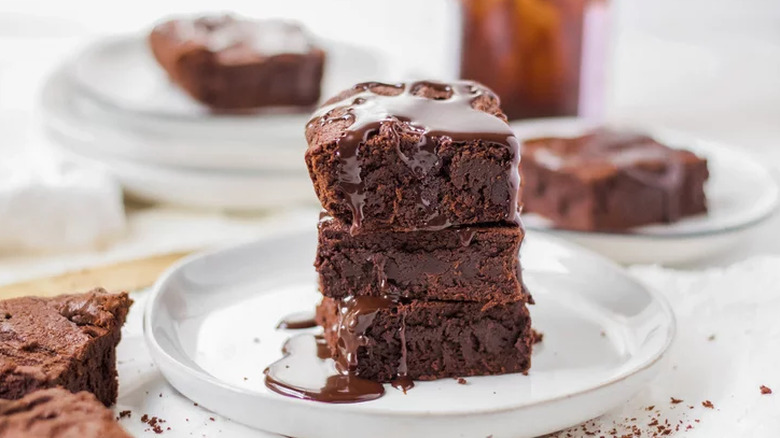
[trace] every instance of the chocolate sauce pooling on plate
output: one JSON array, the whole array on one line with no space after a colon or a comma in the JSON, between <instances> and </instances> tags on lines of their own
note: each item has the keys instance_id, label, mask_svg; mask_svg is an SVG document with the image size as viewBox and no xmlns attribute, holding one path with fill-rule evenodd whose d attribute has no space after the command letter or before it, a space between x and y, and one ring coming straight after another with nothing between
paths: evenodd
<instances>
[{"instance_id":1,"label":"chocolate sauce pooling on plate","mask_svg":"<svg viewBox=\"0 0 780 438\"><path fill-rule=\"evenodd\" d=\"M313 328L317 326L314 313L312 312L298 312L286 316L281 320L277 326L277 329L284 329L293 330Z\"/></svg>"},{"instance_id":2,"label":"chocolate sauce pooling on plate","mask_svg":"<svg viewBox=\"0 0 780 438\"><path fill-rule=\"evenodd\" d=\"M302 334L290 338L283 346L284 357L265 369L265 384L270 390L286 396L330 403L353 403L367 401L381 397L384 393L383 384L360 378L350 373L343 373L338 370L325 340L320 336Z\"/></svg>"},{"instance_id":3,"label":"chocolate sauce pooling on plate","mask_svg":"<svg viewBox=\"0 0 780 438\"><path fill-rule=\"evenodd\" d=\"M284 357L270 365L265 371L265 385L274 392L293 397L331 403L354 403L376 399L384 394L384 386L380 383L361 378L356 374L359 348L369 342L364 333L372 323L378 311L400 305L390 298L365 296L344 298L340 307L341 311L337 328L337 351L334 359L324 338L320 335L301 334L290 338L283 346ZM404 392L414 387L414 382L408 376L405 314L400 313L399 337L401 350L396 378L391 382L392 386Z\"/></svg>"},{"instance_id":4,"label":"chocolate sauce pooling on plate","mask_svg":"<svg viewBox=\"0 0 780 438\"><path fill-rule=\"evenodd\" d=\"M395 121L404 123L396 125L394 132L399 146L398 155L417 177L421 178L428 174L440 161L434 138L460 143L478 140L506 147L512 154L514 162L508 172L507 179L512 187L507 221L518 222L517 195L519 184L519 144L511 128L501 118L473 108L473 102L485 94L486 90L470 81L461 81L449 84L426 81L393 85L371 82L356 85L357 94L323 107L315 113L310 123L326 124L342 120L352 121L344 136L339 139L337 152L341 163L341 171L338 177L338 185L350 205L353 216L353 231L361 226L366 195L366 190L361 175L361 149L370 137L378 133L383 124ZM422 197L417 201L421 210L429 213L424 229L433 230L446 228L451 225L447 219L439 214L431 200ZM410 151L400 151L400 137L404 132L420 138ZM431 98L414 95L424 85L448 96L441 98ZM380 86L394 88L399 92L395 95L382 95L374 93L371 89ZM331 112L340 108L348 108L342 117L328 117Z\"/></svg>"}]
</instances>

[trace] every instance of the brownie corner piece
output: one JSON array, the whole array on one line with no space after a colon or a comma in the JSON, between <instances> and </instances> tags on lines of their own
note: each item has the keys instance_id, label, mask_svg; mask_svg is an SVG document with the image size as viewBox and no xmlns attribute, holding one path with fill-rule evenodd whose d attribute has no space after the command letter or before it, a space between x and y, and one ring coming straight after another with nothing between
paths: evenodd
<instances>
[{"instance_id":1,"label":"brownie corner piece","mask_svg":"<svg viewBox=\"0 0 780 438\"><path fill-rule=\"evenodd\" d=\"M467 81L448 83L422 81L402 84L361 83L327 101L315 114L305 128L309 146L305 158L316 193L324 208L337 219L352 226L354 232L435 230L453 226L487 223L518 223L519 183L519 143L500 109L499 101L493 92L478 83Z\"/></svg>"},{"instance_id":2,"label":"brownie corner piece","mask_svg":"<svg viewBox=\"0 0 780 438\"><path fill-rule=\"evenodd\" d=\"M349 225L325 215L321 218L318 229L318 244L315 266L318 272L322 295L333 298L343 298L347 296L388 296L397 298L430 301L437 300L482 302L485 306L530 299L523 286L519 261L519 251L524 235L523 227L504 225L480 225L449 228L437 231L392 232L351 234Z\"/></svg>"},{"instance_id":3,"label":"brownie corner piece","mask_svg":"<svg viewBox=\"0 0 780 438\"><path fill-rule=\"evenodd\" d=\"M216 15L194 18L174 18L156 25L148 36L148 43L154 57L173 82L198 101L216 110L243 110L265 107L313 107L319 100L326 55L300 25L282 20L252 20L225 15Z\"/></svg>"},{"instance_id":4,"label":"brownie corner piece","mask_svg":"<svg viewBox=\"0 0 780 438\"><path fill-rule=\"evenodd\" d=\"M527 140L522 145L522 175L524 187L523 198L524 211L536 213L549 219L559 228L585 231L620 231L628 228L656 223L672 223L684 217L707 212L707 206L704 188L709 175L706 160L689 151L671 148L645 135L607 129L599 129L581 136L573 138L550 137Z\"/></svg>"},{"instance_id":5,"label":"brownie corner piece","mask_svg":"<svg viewBox=\"0 0 780 438\"><path fill-rule=\"evenodd\" d=\"M85 392L74 393L62 388L49 388L32 392L17 400L0 400L0 435L10 437L36 437L40 438L55 437L107 438L132 438L117 422L112 411L107 408L92 394Z\"/></svg>"},{"instance_id":6,"label":"brownie corner piece","mask_svg":"<svg viewBox=\"0 0 780 438\"><path fill-rule=\"evenodd\" d=\"M121 330L132 302L127 293L112 294L100 288L87 293L61 296L50 298L26 297L0 301L0 331L3 335L3 341L0 345L0 398L17 399L37 389L61 386L73 392L85 390L91 392L108 407L116 401L118 390L116 363L116 347L121 338Z\"/></svg>"},{"instance_id":7,"label":"brownie corner piece","mask_svg":"<svg viewBox=\"0 0 780 438\"><path fill-rule=\"evenodd\" d=\"M402 373L414 380L433 380L448 377L461 377L526 372L530 367L534 336L528 311L523 301L485 308L480 303L466 302L430 302L414 301L402 303L374 297L353 297L338 300L325 297L317 310L317 322L324 327L324 335L336 361L362 378L383 382L391 381ZM370 322L355 325L357 320Z\"/></svg>"}]
</instances>

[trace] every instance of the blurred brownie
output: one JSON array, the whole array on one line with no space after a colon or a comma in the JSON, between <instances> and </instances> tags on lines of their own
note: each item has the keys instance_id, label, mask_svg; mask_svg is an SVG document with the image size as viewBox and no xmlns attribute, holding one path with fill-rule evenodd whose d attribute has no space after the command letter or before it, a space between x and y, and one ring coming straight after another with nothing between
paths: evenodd
<instances>
[{"instance_id":1,"label":"blurred brownie","mask_svg":"<svg viewBox=\"0 0 780 438\"><path fill-rule=\"evenodd\" d=\"M524 211L537 213L551 220L555 226L566 229L589 231L616 231L653 223L672 223L683 217L707 212L704 185L709 175L706 160L688 151L670 148L645 135L601 129L576 138L542 138L525 141L522 146L524 191L523 196Z\"/></svg>"},{"instance_id":2,"label":"blurred brownie","mask_svg":"<svg viewBox=\"0 0 780 438\"><path fill-rule=\"evenodd\" d=\"M0 399L18 399L37 389L61 386L72 392L87 391L93 393L106 407L116 402L118 387L115 349L121 337L121 329L132 302L127 293L111 294L102 289L97 289L86 294L68 295L51 298L27 297L0 301Z\"/></svg>"},{"instance_id":3,"label":"blurred brownie","mask_svg":"<svg viewBox=\"0 0 780 438\"><path fill-rule=\"evenodd\" d=\"M352 226L353 233L364 231L398 231L437 230L452 226L482 223L518 223L519 173L519 144L499 107L499 100L490 90L475 82L463 81L448 84L426 81L394 85L377 83L361 83L332 98L316 112L305 129L309 146L305 158L317 194L325 210L337 219Z\"/></svg>"},{"instance_id":4,"label":"blurred brownie","mask_svg":"<svg viewBox=\"0 0 780 438\"><path fill-rule=\"evenodd\" d=\"M376 297L354 297L338 300L325 297L317 310L317 320L324 328L324 336L336 361L342 369L349 370L356 375L373 381L388 382L402 375L415 380L432 380L441 378L525 372L529 369L534 338L528 311L522 301L483 309L482 303L468 302L424 301L414 300L404 303Z\"/></svg>"},{"instance_id":5,"label":"blurred brownie","mask_svg":"<svg viewBox=\"0 0 780 438\"><path fill-rule=\"evenodd\" d=\"M453 227L437 231L424 231L350 234L349 226L328 216L322 216L319 225L319 242L315 266L319 274L321 292L327 297L342 298L349 296L371 296L426 300L480 301L485 306L528 299L523 292L519 262L519 250L524 234L522 227L477 225L465 227Z\"/></svg>"},{"instance_id":6,"label":"blurred brownie","mask_svg":"<svg viewBox=\"0 0 780 438\"><path fill-rule=\"evenodd\" d=\"M325 53L315 46L300 26L282 21L255 21L227 16L215 16L192 19L174 19L155 26L149 38L149 43L154 56L173 81L197 100L214 109L231 110L278 106L313 106L319 100Z\"/></svg>"},{"instance_id":7,"label":"blurred brownie","mask_svg":"<svg viewBox=\"0 0 780 438\"><path fill-rule=\"evenodd\" d=\"M52 388L33 392L18 400L0 400L0 437L68 438L132 438L115 420L113 412L101 404L92 393L84 392L72 393L62 388Z\"/></svg>"}]
</instances>

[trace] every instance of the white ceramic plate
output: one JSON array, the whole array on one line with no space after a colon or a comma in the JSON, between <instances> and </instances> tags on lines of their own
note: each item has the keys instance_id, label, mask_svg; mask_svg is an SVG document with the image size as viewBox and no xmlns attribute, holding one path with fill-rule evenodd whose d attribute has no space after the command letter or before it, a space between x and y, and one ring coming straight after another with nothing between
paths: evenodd
<instances>
[{"instance_id":1,"label":"white ceramic plate","mask_svg":"<svg viewBox=\"0 0 780 438\"><path fill-rule=\"evenodd\" d=\"M220 414L250 426L288 436L333 438L370 437L533 437L568 427L599 415L627 401L657 374L674 333L673 315L663 298L639 285L619 267L594 254L557 240L530 232L522 251L526 282L538 303L531 309L535 328L544 333L544 342L537 346L529 376L519 374L468 378L467 386L450 379L419 383L406 395L388 386L385 397L366 403L339 405L293 399L266 390L262 377L264 368L281 356L280 346L291 333L274 329L278 320L292 312L312 309L318 299L313 262L316 240L314 224L311 229L191 258L168 270L155 287L146 309L145 336L152 356L169 382L188 398Z\"/></svg>"},{"instance_id":2,"label":"white ceramic plate","mask_svg":"<svg viewBox=\"0 0 780 438\"><path fill-rule=\"evenodd\" d=\"M53 128L68 136L88 155L94 155L94 151L117 158L156 165L226 170L300 169L305 148L304 127L310 116L310 112L296 113L267 111L238 115L214 115L171 83L151 55L143 35L126 35L101 39L87 46L50 78L43 94L42 104L46 121ZM379 56L356 45L324 39L321 43L328 55L324 74L322 96L327 97L357 82L384 77L387 71Z\"/></svg>"},{"instance_id":3,"label":"white ceramic plate","mask_svg":"<svg viewBox=\"0 0 780 438\"><path fill-rule=\"evenodd\" d=\"M705 187L708 203L708 213L683 219L675 223L638 227L624 233L584 232L555 229L549 221L535 214L524 214L524 223L527 228L550 232L588 247L623 263L660 263L671 264L691 261L733 246L757 225L771 216L778 206L778 186L768 169L746 154L733 147L729 147L671 131L638 126L629 127L646 133L671 146L690 150L707 159L711 177ZM521 140L541 136L575 136L600 125L580 119L561 118L532 120L512 123Z\"/></svg>"}]
</instances>

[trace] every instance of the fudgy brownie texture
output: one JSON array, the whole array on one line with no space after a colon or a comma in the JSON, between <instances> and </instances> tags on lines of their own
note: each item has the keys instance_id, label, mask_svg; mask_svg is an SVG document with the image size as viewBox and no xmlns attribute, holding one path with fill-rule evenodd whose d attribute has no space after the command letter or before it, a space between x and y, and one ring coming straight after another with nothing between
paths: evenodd
<instances>
[{"instance_id":1,"label":"fudgy brownie texture","mask_svg":"<svg viewBox=\"0 0 780 438\"><path fill-rule=\"evenodd\" d=\"M314 106L319 99L325 54L312 43L301 27L284 21L255 21L224 16L190 19L175 19L157 25L150 34L149 43L153 54L172 80L197 100L212 108L228 110L276 106Z\"/></svg>"},{"instance_id":2,"label":"fudgy brownie texture","mask_svg":"<svg viewBox=\"0 0 780 438\"><path fill-rule=\"evenodd\" d=\"M92 393L108 407L116 401L118 387L115 349L121 337L121 329L132 301L127 293L111 294L102 289L97 289L86 294L68 295L51 298L27 297L0 301L0 399L17 399L37 389L61 386L73 392L86 390Z\"/></svg>"},{"instance_id":3,"label":"fudgy brownie texture","mask_svg":"<svg viewBox=\"0 0 780 438\"><path fill-rule=\"evenodd\" d=\"M500 109L498 98L487 88L470 80L448 84L422 81L395 85L376 83L359 84L330 99L316 112L306 128L306 136L309 146L305 158L315 189L324 209L337 219L352 226L353 234L365 231L405 231L442 229L451 226L485 223L518 223L519 175L519 144Z\"/></svg>"},{"instance_id":4,"label":"fudgy brownie texture","mask_svg":"<svg viewBox=\"0 0 780 438\"><path fill-rule=\"evenodd\" d=\"M433 380L438 378L525 372L529 369L534 338L529 315L524 303L518 302L483 309L481 303L412 300L406 304L376 297L361 297L338 300L325 297L317 310L317 320L324 328L324 335L337 363L363 378L386 383L402 375L415 380Z\"/></svg>"},{"instance_id":5,"label":"fudgy brownie texture","mask_svg":"<svg viewBox=\"0 0 780 438\"><path fill-rule=\"evenodd\" d=\"M453 227L437 231L394 232L350 234L349 226L328 216L322 216L319 225L319 241L315 265L319 275L321 292L327 297L338 298L349 296L383 296L425 300L479 301L485 306L530 299L524 294L519 263L519 250L524 234L523 228L515 226L485 226Z\"/></svg>"},{"instance_id":6,"label":"fudgy brownie texture","mask_svg":"<svg viewBox=\"0 0 780 438\"><path fill-rule=\"evenodd\" d=\"M113 412L101 404L92 393L84 392L72 393L62 388L51 388L33 392L18 400L0 400L0 437L68 438L132 438L115 420Z\"/></svg>"},{"instance_id":7,"label":"fudgy brownie texture","mask_svg":"<svg viewBox=\"0 0 780 438\"><path fill-rule=\"evenodd\" d=\"M644 135L601 129L577 138L542 138L525 141L522 148L523 162L522 174L525 186L523 195L524 211L537 213L551 220L555 226L566 229L590 231L598 230L615 231L653 223L671 223L683 217L707 212L704 185L709 175L706 161L691 152L670 148Z\"/></svg>"}]
</instances>

